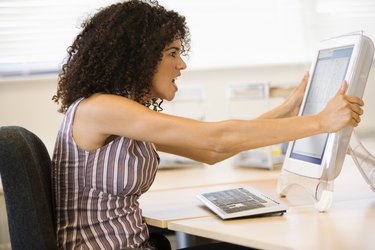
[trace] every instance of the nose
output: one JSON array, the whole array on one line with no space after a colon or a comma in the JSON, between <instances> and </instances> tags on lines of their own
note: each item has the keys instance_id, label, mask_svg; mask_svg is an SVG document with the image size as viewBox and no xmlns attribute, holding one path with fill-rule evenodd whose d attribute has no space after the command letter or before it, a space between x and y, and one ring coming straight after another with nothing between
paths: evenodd
<instances>
[{"instance_id":1,"label":"nose","mask_svg":"<svg viewBox=\"0 0 375 250\"><path fill-rule=\"evenodd\" d=\"M179 57L180 60L178 62L177 67L179 70L183 70L187 68L187 64L185 62L182 57Z\"/></svg>"}]
</instances>

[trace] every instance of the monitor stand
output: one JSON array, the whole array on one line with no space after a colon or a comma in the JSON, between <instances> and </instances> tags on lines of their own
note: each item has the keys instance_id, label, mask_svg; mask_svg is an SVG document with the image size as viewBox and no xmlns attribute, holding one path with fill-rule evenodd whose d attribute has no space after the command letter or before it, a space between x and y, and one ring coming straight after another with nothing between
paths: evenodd
<instances>
[{"instance_id":1,"label":"monitor stand","mask_svg":"<svg viewBox=\"0 0 375 250\"><path fill-rule=\"evenodd\" d=\"M369 186L371 190L375 192L375 156L370 153L364 146L356 135L357 134L353 133L350 142L348 150L348 155L349 153L352 157L352 158L360 172L362 176L365 180Z\"/></svg>"},{"instance_id":2,"label":"monitor stand","mask_svg":"<svg viewBox=\"0 0 375 250\"><path fill-rule=\"evenodd\" d=\"M277 192L281 197L285 197L292 186L298 185L303 187L312 197L318 211L323 212L327 211L331 206L333 198L334 180L330 180L322 178L320 179L306 177L284 170L283 169L278 179ZM370 153L363 145L358 138L354 131L353 132L350 141L347 153L351 156L355 164L363 177L371 189L375 192L375 156Z\"/></svg>"}]
</instances>

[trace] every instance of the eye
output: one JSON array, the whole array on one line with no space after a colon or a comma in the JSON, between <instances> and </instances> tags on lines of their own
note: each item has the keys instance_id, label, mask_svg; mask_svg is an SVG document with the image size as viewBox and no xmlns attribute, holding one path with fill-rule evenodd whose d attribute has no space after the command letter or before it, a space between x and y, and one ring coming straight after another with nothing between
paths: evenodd
<instances>
[{"instance_id":1,"label":"eye","mask_svg":"<svg viewBox=\"0 0 375 250\"><path fill-rule=\"evenodd\" d=\"M177 53L176 51L172 51L170 54L170 56L175 57L176 57Z\"/></svg>"}]
</instances>

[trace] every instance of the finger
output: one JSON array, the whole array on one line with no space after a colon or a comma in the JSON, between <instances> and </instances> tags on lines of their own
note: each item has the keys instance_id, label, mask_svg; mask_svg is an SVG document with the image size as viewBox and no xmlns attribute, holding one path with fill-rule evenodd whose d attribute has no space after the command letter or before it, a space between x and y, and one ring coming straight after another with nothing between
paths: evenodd
<instances>
[{"instance_id":1,"label":"finger","mask_svg":"<svg viewBox=\"0 0 375 250\"><path fill-rule=\"evenodd\" d=\"M305 82L306 80L306 83L309 78L309 71L305 71L303 78L303 80L301 81Z\"/></svg>"},{"instance_id":2,"label":"finger","mask_svg":"<svg viewBox=\"0 0 375 250\"><path fill-rule=\"evenodd\" d=\"M361 119L359 115L355 113L352 114L352 118L356 123L360 123Z\"/></svg>"},{"instance_id":3,"label":"finger","mask_svg":"<svg viewBox=\"0 0 375 250\"><path fill-rule=\"evenodd\" d=\"M340 89L339 90L337 94L345 95L346 91L348 87L348 84L346 80L344 80L342 84Z\"/></svg>"},{"instance_id":4,"label":"finger","mask_svg":"<svg viewBox=\"0 0 375 250\"><path fill-rule=\"evenodd\" d=\"M304 86L302 87L305 88L309 79L309 73L310 72L306 71L301 82L300 86Z\"/></svg>"},{"instance_id":5,"label":"finger","mask_svg":"<svg viewBox=\"0 0 375 250\"><path fill-rule=\"evenodd\" d=\"M351 110L354 112L359 115L363 115L363 113L364 113L362 108L356 104L350 104Z\"/></svg>"},{"instance_id":6,"label":"finger","mask_svg":"<svg viewBox=\"0 0 375 250\"><path fill-rule=\"evenodd\" d=\"M351 123L351 124L353 127L357 127L359 125L360 121L360 118L359 121L354 118L352 118Z\"/></svg>"},{"instance_id":7,"label":"finger","mask_svg":"<svg viewBox=\"0 0 375 250\"><path fill-rule=\"evenodd\" d=\"M353 127L357 127L360 121L360 118L358 121L358 119L356 119L360 117L356 117L353 115L351 115L351 119L348 121L348 125L352 126Z\"/></svg>"},{"instance_id":8,"label":"finger","mask_svg":"<svg viewBox=\"0 0 375 250\"><path fill-rule=\"evenodd\" d=\"M351 126L353 127L357 127L359 124L353 119L352 118Z\"/></svg>"},{"instance_id":9,"label":"finger","mask_svg":"<svg viewBox=\"0 0 375 250\"><path fill-rule=\"evenodd\" d=\"M361 106L364 106L364 101L362 99L355 96L347 96L345 97L347 101L353 104L357 104Z\"/></svg>"}]
</instances>

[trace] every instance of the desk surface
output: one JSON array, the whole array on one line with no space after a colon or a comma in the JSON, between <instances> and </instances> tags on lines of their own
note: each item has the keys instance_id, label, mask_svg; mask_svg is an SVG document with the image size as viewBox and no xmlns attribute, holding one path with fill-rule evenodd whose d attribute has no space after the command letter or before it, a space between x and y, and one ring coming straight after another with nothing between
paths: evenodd
<instances>
[{"instance_id":1,"label":"desk surface","mask_svg":"<svg viewBox=\"0 0 375 250\"><path fill-rule=\"evenodd\" d=\"M374 248L375 244L374 230L375 226L375 193L370 190L349 157L347 157L341 174L335 181L333 206L325 213L319 213L315 208L311 200L302 188L297 187L291 190L286 198L280 199L289 205L288 211L282 216L255 218L249 218L224 221L211 213L211 216L177 221L171 221L168 225L169 229L200 236L256 248L275 249L367 249ZM256 183L260 189L268 190L272 185L272 180Z\"/></svg>"},{"instance_id":2,"label":"desk surface","mask_svg":"<svg viewBox=\"0 0 375 250\"><path fill-rule=\"evenodd\" d=\"M320 213L311 205L295 207L290 208L284 216L280 216L259 218L224 221L216 217L208 217L170 222L169 229L209 238L261 249L373 249L375 245L374 229L375 227L375 199L370 199L335 202L328 213Z\"/></svg>"},{"instance_id":3,"label":"desk surface","mask_svg":"<svg viewBox=\"0 0 375 250\"><path fill-rule=\"evenodd\" d=\"M254 182L258 183L261 180L272 180L273 187L280 172L280 167L274 170L240 167L232 167L229 161L211 166L187 167L168 169L160 169L157 174L151 189L140 197L140 204L143 211L143 216L148 224L156 227L167 228L169 222L177 220L210 216L212 215L205 207L201 206L201 202L196 197L197 194L226 188L236 187ZM268 190L274 190L273 188Z\"/></svg>"},{"instance_id":4,"label":"desk surface","mask_svg":"<svg viewBox=\"0 0 375 250\"><path fill-rule=\"evenodd\" d=\"M274 197L278 197L276 190L277 179L279 171L275 170L271 171L267 170L230 168L229 166L222 166L218 168L213 168L216 166L208 166L209 169L205 169L199 174L199 169L180 169L176 171L170 171L159 173L159 187L163 186L166 187L177 183L177 188L159 189L147 192L141 196L140 201L141 206L145 220L150 225L163 228L167 228L169 223L173 221L210 216L214 216L196 197L197 194L229 188L244 186L252 186ZM335 184L334 201L343 200L364 199L375 196L363 180L350 157L347 157L344 164L342 174L336 179ZM299 186L291 189L287 198L280 199L290 207L309 205L314 205L310 196ZM164 186L161 180L167 181L166 177L173 178L168 182ZM235 182L235 176L241 176L240 181ZM184 178L184 176L195 176L195 178ZM216 175L216 178L210 178L210 174ZM178 178L182 178L181 183L178 182ZM356 185L348 185L348 183L356 183ZM227 180L224 176L228 176ZM219 179L222 179L220 184Z\"/></svg>"},{"instance_id":5,"label":"desk surface","mask_svg":"<svg viewBox=\"0 0 375 250\"><path fill-rule=\"evenodd\" d=\"M167 228L169 223L173 221L187 219L212 216L214 215L196 198L196 194L215 191L222 189L233 188L243 186L252 186L277 198L275 191L276 179L267 179L269 180L254 181L250 181L239 183L226 184L211 186L194 187L190 188L162 191L148 192L140 197L140 204L143 211L143 216L148 224L156 227ZM308 204L311 200L307 197L305 197L304 202Z\"/></svg>"},{"instance_id":6,"label":"desk surface","mask_svg":"<svg viewBox=\"0 0 375 250\"><path fill-rule=\"evenodd\" d=\"M273 178L277 178L280 172L280 167L272 170L258 168L242 167L232 167L229 160L222 162L211 166L207 165L192 167L181 167L162 169L158 170L155 180L149 191L156 191L171 190L194 187L227 184L256 180L268 179Z\"/></svg>"}]
</instances>

